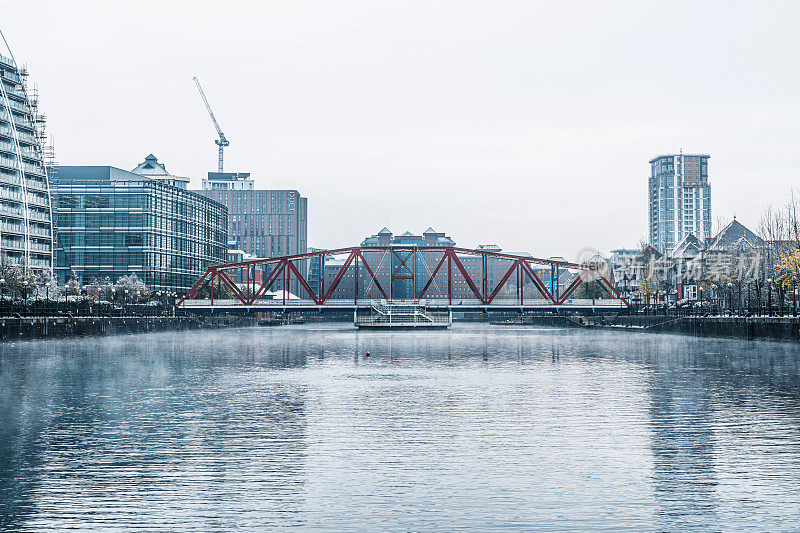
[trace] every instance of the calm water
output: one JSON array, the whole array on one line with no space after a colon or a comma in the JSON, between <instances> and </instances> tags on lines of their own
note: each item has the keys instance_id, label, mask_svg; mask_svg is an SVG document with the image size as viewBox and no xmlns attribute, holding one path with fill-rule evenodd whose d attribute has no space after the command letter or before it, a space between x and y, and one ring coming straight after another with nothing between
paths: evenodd
<instances>
[{"instance_id":1,"label":"calm water","mask_svg":"<svg viewBox=\"0 0 800 533\"><path fill-rule=\"evenodd\" d=\"M278 529L437 531L445 529L488 530L799 530L800 525L800 345L619 333L461 325L448 332L357 333L348 326L335 325L177 333L4 344L0 350L0 529L35 530L73 528L214 530L235 528Z\"/></svg>"}]
</instances>

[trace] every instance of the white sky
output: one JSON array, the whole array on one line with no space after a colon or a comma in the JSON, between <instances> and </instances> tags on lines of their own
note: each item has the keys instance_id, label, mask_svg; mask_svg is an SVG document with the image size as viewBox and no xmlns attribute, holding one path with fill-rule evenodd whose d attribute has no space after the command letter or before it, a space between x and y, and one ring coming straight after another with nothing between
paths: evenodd
<instances>
[{"instance_id":1,"label":"white sky","mask_svg":"<svg viewBox=\"0 0 800 533\"><path fill-rule=\"evenodd\" d=\"M0 22L18 62L30 66L61 164L109 164L130 170L151 151L175 174L191 176L194 188L207 171L216 169L216 135L191 80L198 75L231 145L226 151L226 170L251 171L259 187L296 189L309 199L309 245L320 247L352 245L386 225L396 233L436 228L465 246L494 242L507 250L526 250L538 256L573 255L582 248L608 249L634 244L646 233L648 160L659 152L709 152L714 215L734 215L754 229L764 204L783 201L800 182L799 2L605 2L394 0L181 1L3 1Z\"/></svg>"}]
</instances>

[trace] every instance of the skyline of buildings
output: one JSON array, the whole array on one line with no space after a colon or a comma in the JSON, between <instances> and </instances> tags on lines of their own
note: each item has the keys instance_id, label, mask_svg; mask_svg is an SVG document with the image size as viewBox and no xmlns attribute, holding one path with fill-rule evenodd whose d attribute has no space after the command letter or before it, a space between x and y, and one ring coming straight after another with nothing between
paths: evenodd
<instances>
[{"instance_id":1,"label":"skyline of buildings","mask_svg":"<svg viewBox=\"0 0 800 533\"><path fill-rule=\"evenodd\" d=\"M267 258L305 253L308 249L308 201L296 190L257 189L249 172L209 172L198 191L189 190L189 178L171 174L155 155L150 154L130 172L109 166L55 166L48 177L43 116L37 111L38 97L27 92L25 80L27 73L10 58L0 56L0 215L0 261L40 271L57 270L61 280L66 271L88 277L87 272L115 275L124 266L121 257L126 256L132 270L139 268L155 287L183 287L183 276L215 261L225 261L230 250L241 251L249 257ZM662 253L670 253L674 247L696 238L702 247L711 236L711 201L708 165L709 154L659 154L650 160L651 171L648 181L649 243ZM192 203L193 194L211 200L195 211L202 217L220 218L220 209L225 212L226 228L222 236L216 231L208 243L214 251L180 258L171 254L195 249L195 244L181 244L179 236L172 235L173 245L161 247L159 213L150 223L145 215L140 226L123 217L141 214L131 205L116 204L110 196L105 208L91 203L107 195L143 195L140 205L154 205L170 194L178 206ZM421 236L408 232L396 236L385 229L363 240L362 247L385 243L454 246L454 240L429 228ZM419 289L398 278L398 293L415 293ZM102 208L113 214L103 227L102 215L94 226L95 214L107 214ZM86 169L107 169L98 186L98 175ZM94 232L116 232L115 238L94 236ZM141 239L129 236L134 228L142 229ZM76 226L77 214L82 213L85 227ZM169 277L164 269L176 267L176 276ZM161 214L169 218L180 214L168 210ZM94 247L111 246L112 251L90 249ZM201 230L187 238L203 238ZM171 187L185 193L173 192L159 187Z\"/></svg>"}]
</instances>

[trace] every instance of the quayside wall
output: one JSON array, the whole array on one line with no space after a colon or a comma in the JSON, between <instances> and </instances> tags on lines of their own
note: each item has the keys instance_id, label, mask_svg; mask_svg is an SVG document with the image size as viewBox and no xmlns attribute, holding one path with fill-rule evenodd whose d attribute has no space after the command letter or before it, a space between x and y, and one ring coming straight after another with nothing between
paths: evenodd
<instances>
[{"instance_id":1,"label":"quayside wall","mask_svg":"<svg viewBox=\"0 0 800 533\"><path fill-rule=\"evenodd\" d=\"M126 334L165 331L214 328L255 325L257 319L253 317L210 317L164 316L142 317L129 316L121 317L95 317L0 317L0 341L7 341L24 339Z\"/></svg>"},{"instance_id":2,"label":"quayside wall","mask_svg":"<svg viewBox=\"0 0 800 533\"><path fill-rule=\"evenodd\" d=\"M498 324L516 324L540 326L586 328L599 328L613 330L633 331L657 333L669 333L700 336L729 337L754 340L774 340L800 342L800 317L754 317L722 316L695 317L645 316L631 316L575 315L567 316L541 315L521 317L513 320L494 322Z\"/></svg>"}]
</instances>

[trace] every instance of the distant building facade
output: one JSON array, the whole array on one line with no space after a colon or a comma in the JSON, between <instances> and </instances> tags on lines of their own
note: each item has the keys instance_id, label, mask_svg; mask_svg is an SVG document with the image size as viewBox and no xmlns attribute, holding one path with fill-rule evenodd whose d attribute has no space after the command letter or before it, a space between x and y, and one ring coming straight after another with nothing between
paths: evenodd
<instances>
[{"instance_id":1,"label":"distant building facade","mask_svg":"<svg viewBox=\"0 0 800 533\"><path fill-rule=\"evenodd\" d=\"M44 163L43 143L44 135L44 117L36 110L36 98L29 98L25 83L26 72L18 67L13 59L0 54L0 266L16 265L30 272L50 272L52 268L53 243L53 232L49 183Z\"/></svg>"},{"instance_id":2,"label":"distant building facade","mask_svg":"<svg viewBox=\"0 0 800 533\"><path fill-rule=\"evenodd\" d=\"M169 184L169 179L158 179L108 166L60 166L54 183L53 200L56 223L56 272L61 284L73 277L82 285L96 278L110 278L112 282L125 275L136 274L153 290L182 292L189 289L208 266L225 262L227 258L227 212L224 206L200 194Z\"/></svg>"},{"instance_id":3,"label":"distant building facade","mask_svg":"<svg viewBox=\"0 0 800 533\"><path fill-rule=\"evenodd\" d=\"M379 265L376 275L379 279L388 279L394 272L394 279L387 291L392 299L401 300L411 300L416 298L424 288L425 274L435 267L434 257L438 260L440 253L419 251L415 262L412 251L400 251L391 254L391 260ZM361 244L362 247L386 246L409 247L451 247L455 246L455 241L443 233L437 232L430 227L420 235L407 231L399 235L395 235L385 227L380 232L364 239Z\"/></svg>"},{"instance_id":4,"label":"distant building facade","mask_svg":"<svg viewBox=\"0 0 800 533\"><path fill-rule=\"evenodd\" d=\"M680 154L660 155L650 160L651 172L648 183L649 207L649 230L650 244L662 253L668 252L688 234L693 234L702 241L711 237L711 194L708 167L709 154Z\"/></svg>"},{"instance_id":5,"label":"distant building facade","mask_svg":"<svg viewBox=\"0 0 800 533\"><path fill-rule=\"evenodd\" d=\"M436 248L453 248L457 243L447 235L429 228L421 234L406 232L395 236L387 227L364 239L360 246L364 248L390 248L385 252L363 250L363 256L389 298L396 300L431 299L448 299L448 281L453 282L449 292L454 301L477 299L473 286L482 297L489 297L516 262L510 258L457 251L456 256L472 284L464 277L455 262L448 266L446 262L436 271L444 253ZM325 258L320 276L320 261L316 258L310 263L309 278L311 287L318 293L321 281L323 293L329 290L347 261L341 258ZM556 278L556 270L547 265L532 265L532 269L551 293L562 290L575 276L562 268ZM358 262L358 291L360 299L378 299L383 298L363 262ZM351 262L331 295L332 298L352 298L355 287L356 263ZM517 273L513 271L506 282L495 295L496 300L518 299L520 295ZM522 279L522 297L529 299L543 298L541 294L526 274ZM495 244L479 245L477 250L502 254L502 249ZM527 252L504 252L512 256L531 257ZM425 250L414 250L425 246ZM559 262L563 258L552 258Z\"/></svg>"},{"instance_id":6,"label":"distant building facade","mask_svg":"<svg viewBox=\"0 0 800 533\"><path fill-rule=\"evenodd\" d=\"M226 206L228 211L228 235L230 240L236 242L235 247L257 258L268 258L299 254L307 252L307 199L303 197L295 190L268 190L256 189L249 173L220 172L210 172L207 179L203 180L203 189L197 192Z\"/></svg>"}]
</instances>

